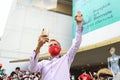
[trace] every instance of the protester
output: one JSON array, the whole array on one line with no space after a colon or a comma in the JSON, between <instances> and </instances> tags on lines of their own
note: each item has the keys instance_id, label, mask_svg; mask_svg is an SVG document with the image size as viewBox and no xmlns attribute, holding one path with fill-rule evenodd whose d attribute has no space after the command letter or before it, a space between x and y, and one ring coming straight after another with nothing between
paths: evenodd
<instances>
[{"instance_id":1,"label":"protester","mask_svg":"<svg viewBox=\"0 0 120 80\"><path fill-rule=\"evenodd\" d=\"M75 19L77 24L76 29L76 36L74 41L72 45L65 55L63 56L60 55L61 47L60 43L57 40L53 39L49 40L48 36L47 35L43 35L41 34L39 38L38 43L36 48L33 52L32 56L30 58L30 63L29 70L32 72L40 72L42 75L42 79L45 80L70 80L70 75L69 77L70 72L68 71L70 71L70 67L74 59L74 57L76 53L76 52L79 48L81 42L82 36L82 29L83 31L82 22L82 14L79 12L77 12L77 16L76 14ZM51 56L51 58L47 60L43 60L40 62L38 62L39 58L39 53L41 48L47 41L49 44L48 50Z\"/></svg>"},{"instance_id":2,"label":"protester","mask_svg":"<svg viewBox=\"0 0 120 80\"><path fill-rule=\"evenodd\" d=\"M89 74L88 73L87 74L85 70L78 78L78 80L90 80L91 78Z\"/></svg>"},{"instance_id":3,"label":"protester","mask_svg":"<svg viewBox=\"0 0 120 80\"><path fill-rule=\"evenodd\" d=\"M19 77L20 67L16 67L15 70L16 71L12 71L9 78L12 80L19 80Z\"/></svg>"}]
</instances>

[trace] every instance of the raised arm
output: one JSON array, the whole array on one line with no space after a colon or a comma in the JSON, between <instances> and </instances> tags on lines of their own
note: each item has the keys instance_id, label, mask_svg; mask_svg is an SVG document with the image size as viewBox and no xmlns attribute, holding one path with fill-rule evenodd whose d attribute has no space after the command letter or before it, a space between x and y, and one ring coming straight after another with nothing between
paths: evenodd
<instances>
[{"instance_id":1,"label":"raised arm","mask_svg":"<svg viewBox=\"0 0 120 80\"><path fill-rule=\"evenodd\" d=\"M42 63L40 61L38 64L40 50L43 45L47 42L49 41L47 40L49 40L47 35L40 35L40 37L39 37L37 46L33 52L33 53L30 58L30 62L29 69L31 72L36 72L40 71L42 67Z\"/></svg>"},{"instance_id":2,"label":"raised arm","mask_svg":"<svg viewBox=\"0 0 120 80\"><path fill-rule=\"evenodd\" d=\"M76 29L76 34L75 39L74 39L71 47L68 51L66 55L68 56L69 65L70 64L71 64L78 49L79 49L82 38L82 33L83 29L82 24L82 14L79 12L77 12L77 16L76 14L75 19L77 24Z\"/></svg>"}]
</instances>

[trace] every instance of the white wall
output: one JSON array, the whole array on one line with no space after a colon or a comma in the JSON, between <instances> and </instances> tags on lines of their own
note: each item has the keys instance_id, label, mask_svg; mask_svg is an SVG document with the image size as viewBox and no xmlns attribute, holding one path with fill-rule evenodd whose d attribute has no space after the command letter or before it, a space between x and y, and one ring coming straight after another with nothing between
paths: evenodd
<instances>
[{"instance_id":1,"label":"white wall","mask_svg":"<svg viewBox=\"0 0 120 80\"><path fill-rule=\"evenodd\" d=\"M0 63L2 63L4 67L5 64L5 69L6 67L7 71L14 70L15 66L14 63L9 63L9 60L14 59L20 59L29 58L32 52L35 48L37 43L38 37L40 34L43 27L48 27L48 28L50 32L50 38L54 38L60 41L63 50L67 50L70 46L72 41L72 27L71 20L72 22L71 16L68 16L61 14L48 11L37 8L32 7L28 6L20 5L22 4L17 4L14 11L12 11L12 12L9 16L5 30L4 34L3 35L2 39L0 42L0 55L1 59ZM43 47L41 53L46 53L47 51L47 45L45 45L44 49ZM23 63L18 63L19 65L24 66L26 65Z\"/></svg>"},{"instance_id":2,"label":"white wall","mask_svg":"<svg viewBox=\"0 0 120 80\"><path fill-rule=\"evenodd\" d=\"M85 47L86 46L95 44L100 42L104 42L103 41L112 39L116 37L120 37L120 29L119 24L120 26L120 21L118 21L116 22L111 24L104 27L91 32L87 34L83 35L83 39L82 42L81 47Z\"/></svg>"},{"instance_id":3,"label":"white wall","mask_svg":"<svg viewBox=\"0 0 120 80\"><path fill-rule=\"evenodd\" d=\"M4 0L0 2L0 38L1 38L4 32L4 28L5 28L8 16L10 12L10 10L13 10L12 6L13 8L14 4L13 3L17 1L13 0L8 0L10 1ZM7 3L5 2L7 1Z\"/></svg>"}]
</instances>

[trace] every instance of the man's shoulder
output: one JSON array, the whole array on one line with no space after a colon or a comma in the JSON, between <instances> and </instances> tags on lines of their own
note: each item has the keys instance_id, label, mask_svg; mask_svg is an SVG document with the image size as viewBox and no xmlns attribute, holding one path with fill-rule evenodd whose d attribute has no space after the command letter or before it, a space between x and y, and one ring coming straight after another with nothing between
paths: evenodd
<instances>
[{"instance_id":1,"label":"man's shoulder","mask_svg":"<svg viewBox=\"0 0 120 80\"><path fill-rule=\"evenodd\" d=\"M12 70L11 75L16 74L16 73L17 72L13 71Z\"/></svg>"},{"instance_id":2,"label":"man's shoulder","mask_svg":"<svg viewBox=\"0 0 120 80\"><path fill-rule=\"evenodd\" d=\"M10 74L11 78L15 73L13 70Z\"/></svg>"},{"instance_id":3,"label":"man's shoulder","mask_svg":"<svg viewBox=\"0 0 120 80\"><path fill-rule=\"evenodd\" d=\"M17 73L14 71L10 72L13 73Z\"/></svg>"}]
</instances>

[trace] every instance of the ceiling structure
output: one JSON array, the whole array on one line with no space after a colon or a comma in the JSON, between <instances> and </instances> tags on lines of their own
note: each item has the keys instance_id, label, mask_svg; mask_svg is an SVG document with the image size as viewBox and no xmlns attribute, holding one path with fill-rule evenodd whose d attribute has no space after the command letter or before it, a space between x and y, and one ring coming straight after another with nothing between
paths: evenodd
<instances>
[{"instance_id":1,"label":"ceiling structure","mask_svg":"<svg viewBox=\"0 0 120 80\"><path fill-rule=\"evenodd\" d=\"M72 16L72 0L17 0L17 4L20 4L26 6L31 6L36 7L42 9L47 9L47 10L59 13L67 15Z\"/></svg>"},{"instance_id":2,"label":"ceiling structure","mask_svg":"<svg viewBox=\"0 0 120 80\"><path fill-rule=\"evenodd\" d=\"M72 16L72 0L58 0L57 5L57 7L53 9L49 10L51 11L61 13L63 14Z\"/></svg>"}]
</instances>

